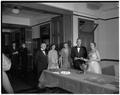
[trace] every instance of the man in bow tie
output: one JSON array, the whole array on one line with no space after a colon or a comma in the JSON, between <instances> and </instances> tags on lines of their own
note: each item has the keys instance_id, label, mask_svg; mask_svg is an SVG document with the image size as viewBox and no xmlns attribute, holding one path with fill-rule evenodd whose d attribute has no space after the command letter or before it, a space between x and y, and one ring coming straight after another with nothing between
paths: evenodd
<instances>
[{"instance_id":1,"label":"man in bow tie","mask_svg":"<svg viewBox=\"0 0 120 95\"><path fill-rule=\"evenodd\" d=\"M71 55L73 62L73 67L76 69L83 71L82 65L85 63L84 58L87 58L87 51L85 47L81 46L81 43L82 41L79 37L76 42L77 44L77 46L73 47L71 51Z\"/></svg>"},{"instance_id":2,"label":"man in bow tie","mask_svg":"<svg viewBox=\"0 0 120 95\"><path fill-rule=\"evenodd\" d=\"M45 43L41 43L40 49L37 51L35 58L35 63L37 70L37 80L38 80L43 70L47 69L48 65L48 60L47 55L45 49L46 51L46 44Z\"/></svg>"}]
</instances>

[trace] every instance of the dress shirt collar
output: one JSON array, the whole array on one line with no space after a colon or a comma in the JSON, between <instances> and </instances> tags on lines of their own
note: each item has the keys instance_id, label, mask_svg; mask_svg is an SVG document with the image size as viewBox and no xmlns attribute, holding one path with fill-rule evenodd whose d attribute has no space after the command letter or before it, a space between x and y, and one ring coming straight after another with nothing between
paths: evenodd
<instances>
[{"instance_id":1,"label":"dress shirt collar","mask_svg":"<svg viewBox=\"0 0 120 95\"><path fill-rule=\"evenodd\" d=\"M41 47L41 51L45 54L43 55L46 55L45 49L44 51Z\"/></svg>"},{"instance_id":2,"label":"dress shirt collar","mask_svg":"<svg viewBox=\"0 0 120 95\"><path fill-rule=\"evenodd\" d=\"M77 47L77 51L79 52L80 51L80 47Z\"/></svg>"},{"instance_id":3,"label":"dress shirt collar","mask_svg":"<svg viewBox=\"0 0 120 95\"><path fill-rule=\"evenodd\" d=\"M44 50L41 48L42 51L46 51Z\"/></svg>"}]
</instances>

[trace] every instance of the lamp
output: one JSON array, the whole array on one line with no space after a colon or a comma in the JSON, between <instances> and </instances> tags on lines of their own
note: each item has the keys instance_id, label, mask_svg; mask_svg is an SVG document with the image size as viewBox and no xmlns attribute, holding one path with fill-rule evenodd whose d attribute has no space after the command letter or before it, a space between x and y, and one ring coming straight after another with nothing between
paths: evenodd
<instances>
[{"instance_id":1,"label":"lamp","mask_svg":"<svg viewBox=\"0 0 120 95\"><path fill-rule=\"evenodd\" d=\"M15 14L17 14L21 11L17 8L19 7L14 7L12 10L12 12Z\"/></svg>"}]
</instances>

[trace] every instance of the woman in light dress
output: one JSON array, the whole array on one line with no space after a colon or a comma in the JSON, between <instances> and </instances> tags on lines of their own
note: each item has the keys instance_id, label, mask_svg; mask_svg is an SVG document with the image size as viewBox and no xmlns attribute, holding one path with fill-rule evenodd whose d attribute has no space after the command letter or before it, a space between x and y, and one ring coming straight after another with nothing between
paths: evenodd
<instances>
[{"instance_id":1,"label":"woman in light dress","mask_svg":"<svg viewBox=\"0 0 120 95\"><path fill-rule=\"evenodd\" d=\"M56 44L52 44L51 47L51 49L48 53L48 69L58 69L59 68L58 63L58 54L56 50L55 49L56 46L54 45Z\"/></svg>"},{"instance_id":2,"label":"woman in light dress","mask_svg":"<svg viewBox=\"0 0 120 95\"><path fill-rule=\"evenodd\" d=\"M4 88L7 92L7 93L11 93L12 94L13 93L13 89L10 82L8 77L6 73L6 71L10 70L11 64L10 58L9 60L7 56L5 56L2 52L2 84Z\"/></svg>"},{"instance_id":3,"label":"woman in light dress","mask_svg":"<svg viewBox=\"0 0 120 95\"><path fill-rule=\"evenodd\" d=\"M64 43L64 48L61 50L60 55L61 55L59 59L61 69L62 68L70 68L71 66L71 60L72 62L70 55L71 55L71 51L69 47L67 42Z\"/></svg>"},{"instance_id":4,"label":"woman in light dress","mask_svg":"<svg viewBox=\"0 0 120 95\"><path fill-rule=\"evenodd\" d=\"M91 49L88 55L89 59L84 59L88 64L88 71L91 72L99 74L102 74L101 68L99 63L100 59L100 55L98 50L96 48L96 43L92 42L91 41L90 46Z\"/></svg>"}]
</instances>

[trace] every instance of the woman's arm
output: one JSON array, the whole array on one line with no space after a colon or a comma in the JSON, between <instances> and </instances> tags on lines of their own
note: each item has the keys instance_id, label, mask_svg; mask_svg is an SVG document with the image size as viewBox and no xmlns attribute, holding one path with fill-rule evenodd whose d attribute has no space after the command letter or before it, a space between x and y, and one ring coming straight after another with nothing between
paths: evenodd
<instances>
[{"instance_id":1,"label":"woman's arm","mask_svg":"<svg viewBox=\"0 0 120 95\"><path fill-rule=\"evenodd\" d=\"M51 60L50 59L50 50L48 53L48 69L50 69L50 65L49 65Z\"/></svg>"},{"instance_id":2,"label":"woman's arm","mask_svg":"<svg viewBox=\"0 0 120 95\"><path fill-rule=\"evenodd\" d=\"M80 59L86 62L90 60L89 59L81 57Z\"/></svg>"},{"instance_id":3,"label":"woman's arm","mask_svg":"<svg viewBox=\"0 0 120 95\"><path fill-rule=\"evenodd\" d=\"M97 49L96 52L97 57L96 61L100 61L101 60L99 51Z\"/></svg>"},{"instance_id":4,"label":"woman's arm","mask_svg":"<svg viewBox=\"0 0 120 95\"><path fill-rule=\"evenodd\" d=\"M100 61L101 60L100 55L98 50L95 51L97 58L95 59L90 59L90 61Z\"/></svg>"},{"instance_id":5,"label":"woman's arm","mask_svg":"<svg viewBox=\"0 0 120 95\"><path fill-rule=\"evenodd\" d=\"M9 58L3 54L2 55L2 60L3 58L2 63L2 71L3 69L2 74L2 83L4 88L8 93L12 94L13 93L13 89L10 82L8 77L5 71L8 71L9 70L11 66L11 62Z\"/></svg>"},{"instance_id":6,"label":"woman's arm","mask_svg":"<svg viewBox=\"0 0 120 95\"><path fill-rule=\"evenodd\" d=\"M97 58L98 59L93 59L81 58L81 60L83 60L87 62L88 61L100 61L101 60L100 55L98 50L96 50L96 53L95 51Z\"/></svg>"},{"instance_id":7,"label":"woman's arm","mask_svg":"<svg viewBox=\"0 0 120 95\"><path fill-rule=\"evenodd\" d=\"M58 54L56 50L56 63L58 63Z\"/></svg>"},{"instance_id":8,"label":"woman's arm","mask_svg":"<svg viewBox=\"0 0 120 95\"><path fill-rule=\"evenodd\" d=\"M60 67L62 67L62 60L63 52L63 48L60 52L60 53L59 61Z\"/></svg>"},{"instance_id":9,"label":"woman's arm","mask_svg":"<svg viewBox=\"0 0 120 95\"><path fill-rule=\"evenodd\" d=\"M2 53L3 61L2 59L3 63L2 61L3 69L4 71L8 71L10 69L11 65L11 61L8 57L3 54Z\"/></svg>"}]
</instances>

